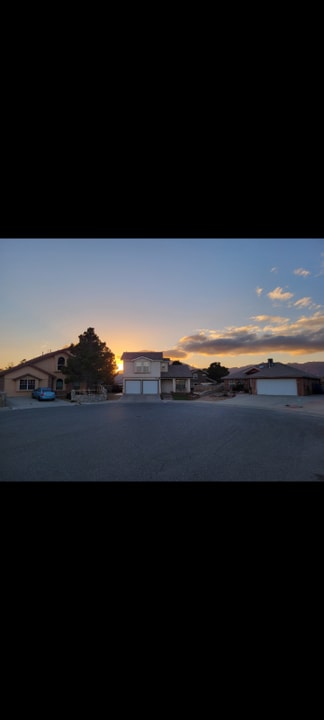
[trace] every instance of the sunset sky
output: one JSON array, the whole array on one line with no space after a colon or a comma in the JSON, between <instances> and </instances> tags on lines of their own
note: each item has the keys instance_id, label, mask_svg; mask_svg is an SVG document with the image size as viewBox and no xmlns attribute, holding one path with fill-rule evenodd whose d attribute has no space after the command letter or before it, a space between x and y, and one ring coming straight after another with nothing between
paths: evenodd
<instances>
[{"instance_id":1,"label":"sunset sky","mask_svg":"<svg viewBox=\"0 0 324 720\"><path fill-rule=\"evenodd\" d=\"M91 326L115 355L118 364L123 351L150 350L163 351L164 355L202 368L217 360L227 367L240 366L272 357L275 361L288 362L324 361L324 239L65 239L0 239L0 308L0 368L78 342L78 336Z\"/></svg>"}]
</instances>

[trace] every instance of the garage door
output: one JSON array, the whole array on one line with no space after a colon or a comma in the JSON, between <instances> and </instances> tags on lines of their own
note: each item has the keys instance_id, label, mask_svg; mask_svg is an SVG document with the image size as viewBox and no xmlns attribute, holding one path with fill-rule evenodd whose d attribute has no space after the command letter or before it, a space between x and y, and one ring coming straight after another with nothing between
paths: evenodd
<instances>
[{"instance_id":1,"label":"garage door","mask_svg":"<svg viewBox=\"0 0 324 720\"><path fill-rule=\"evenodd\" d=\"M157 394L158 392L158 381L156 380L144 380L143 383L143 394Z\"/></svg>"},{"instance_id":2,"label":"garage door","mask_svg":"<svg viewBox=\"0 0 324 720\"><path fill-rule=\"evenodd\" d=\"M297 396L297 383L295 379L277 379L273 380L267 379L257 379L257 395L286 395Z\"/></svg>"},{"instance_id":3,"label":"garage door","mask_svg":"<svg viewBox=\"0 0 324 720\"><path fill-rule=\"evenodd\" d=\"M140 380L126 380L125 385L125 393L130 394L140 394L141 392L141 384Z\"/></svg>"}]
</instances>

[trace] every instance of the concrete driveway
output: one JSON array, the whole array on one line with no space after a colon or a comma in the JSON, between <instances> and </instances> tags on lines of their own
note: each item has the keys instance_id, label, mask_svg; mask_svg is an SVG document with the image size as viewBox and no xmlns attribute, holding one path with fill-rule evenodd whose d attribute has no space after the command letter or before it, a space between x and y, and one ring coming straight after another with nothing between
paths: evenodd
<instances>
[{"instance_id":1,"label":"concrete driveway","mask_svg":"<svg viewBox=\"0 0 324 720\"><path fill-rule=\"evenodd\" d=\"M18 410L29 409L44 407L73 406L73 404L69 401L62 399L57 398L53 401L39 401L34 398L28 397L8 398L7 396L7 405L6 407L12 410Z\"/></svg>"}]
</instances>

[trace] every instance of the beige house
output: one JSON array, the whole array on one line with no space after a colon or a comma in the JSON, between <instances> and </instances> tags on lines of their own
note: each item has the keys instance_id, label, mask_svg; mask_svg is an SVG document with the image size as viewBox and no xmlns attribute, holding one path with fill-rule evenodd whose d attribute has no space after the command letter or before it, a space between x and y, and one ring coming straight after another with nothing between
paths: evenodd
<instances>
[{"instance_id":1,"label":"beige house","mask_svg":"<svg viewBox=\"0 0 324 720\"><path fill-rule=\"evenodd\" d=\"M307 372L279 362L274 362L271 357L266 362L246 367L232 372L223 378L224 383L224 387L226 391L241 389L252 394L264 395L301 396L312 394L319 391L320 385L320 379Z\"/></svg>"},{"instance_id":2,"label":"beige house","mask_svg":"<svg viewBox=\"0 0 324 720\"><path fill-rule=\"evenodd\" d=\"M125 396L144 395L149 395L159 397L164 394L169 394L173 392L190 392L191 376L191 369L186 365L172 365L170 358L164 358L162 352L152 352L141 351L137 352L124 352L121 358L124 364L123 381L123 393Z\"/></svg>"},{"instance_id":3,"label":"beige house","mask_svg":"<svg viewBox=\"0 0 324 720\"><path fill-rule=\"evenodd\" d=\"M49 387L56 392L57 396L65 396L67 388L62 370L71 354L66 348L45 354L24 362L16 366L0 372L0 392L5 392L8 397L16 397L25 396L30 397L32 391L40 387Z\"/></svg>"}]
</instances>

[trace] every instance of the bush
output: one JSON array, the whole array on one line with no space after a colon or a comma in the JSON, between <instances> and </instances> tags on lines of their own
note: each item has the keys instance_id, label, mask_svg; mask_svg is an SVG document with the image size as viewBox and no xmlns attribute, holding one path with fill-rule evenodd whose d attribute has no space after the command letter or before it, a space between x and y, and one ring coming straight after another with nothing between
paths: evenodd
<instances>
[{"instance_id":1,"label":"bush","mask_svg":"<svg viewBox=\"0 0 324 720\"><path fill-rule=\"evenodd\" d=\"M173 399L176 400L189 400L194 399L192 394L188 393L174 392L171 393Z\"/></svg>"},{"instance_id":2,"label":"bush","mask_svg":"<svg viewBox=\"0 0 324 720\"><path fill-rule=\"evenodd\" d=\"M123 389L123 386L120 384L113 384L110 388L109 390L113 393L122 393Z\"/></svg>"}]
</instances>

